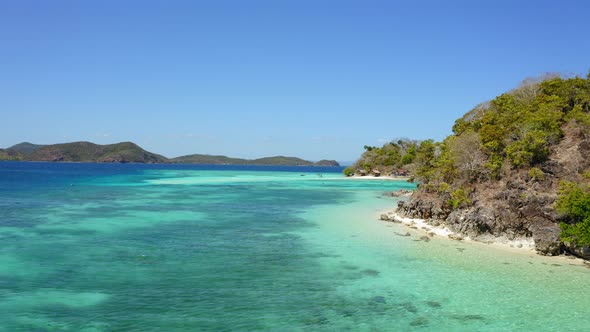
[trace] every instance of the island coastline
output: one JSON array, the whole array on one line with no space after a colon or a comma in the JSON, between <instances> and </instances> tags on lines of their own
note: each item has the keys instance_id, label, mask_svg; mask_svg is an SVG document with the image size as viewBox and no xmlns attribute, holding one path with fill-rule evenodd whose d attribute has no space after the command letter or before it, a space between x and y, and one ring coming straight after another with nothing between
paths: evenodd
<instances>
[{"instance_id":1,"label":"island coastline","mask_svg":"<svg viewBox=\"0 0 590 332\"><path fill-rule=\"evenodd\" d=\"M435 237L449 241L454 241L489 247L490 249L507 251L520 254L533 254L548 257L572 264L590 267L590 262L574 255L541 255L535 249L534 241L532 237L523 237L511 239L491 235L474 238L468 236L451 230L442 223L434 224L422 219L405 217L401 215L394 209L388 209L377 212L374 218L385 222L390 222L403 225L407 227L409 231L413 231L423 236L420 238L428 242L430 238Z\"/></svg>"},{"instance_id":2,"label":"island coastline","mask_svg":"<svg viewBox=\"0 0 590 332\"><path fill-rule=\"evenodd\" d=\"M544 255L535 249L535 243L533 237L518 237L511 239L503 236L485 235L474 238L462 233L453 231L439 221L430 222L424 219L407 217L400 214L397 208L389 208L391 209L380 210L374 215L374 219L386 222L390 222L403 225L412 230L429 238L436 237L447 240L488 246L494 249L506 250L512 252L522 254L532 254L549 257L561 260L565 260L570 263L574 262L577 265L582 265L590 268L590 261L586 260L581 257L569 254L551 255ZM407 181L409 177L383 176L377 176L369 175L361 176L356 175L344 177L348 179L359 180L365 179L370 180L397 181ZM385 194L385 196L398 197L411 197L413 191L399 190Z\"/></svg>"}]
</instances>

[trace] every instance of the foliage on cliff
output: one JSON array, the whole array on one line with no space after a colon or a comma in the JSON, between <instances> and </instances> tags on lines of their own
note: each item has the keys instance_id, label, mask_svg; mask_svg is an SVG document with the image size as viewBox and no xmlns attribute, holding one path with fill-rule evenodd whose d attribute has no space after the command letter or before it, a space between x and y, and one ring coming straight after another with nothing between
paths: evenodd
<instances>
[{"instance_id":1,"label":"foliage on cliff","mask_svg":"<svg viewBox=\"0 0 590 332\"><path fill-rule=\"evenodd\" d=\"M583 180L583 175L590 166L586 152L590 146L590 75L586 78L577 77L571 78L550 77L543 80L525 82L518 88L480 105L456 121L451 135L441 142L425 141L417 148L415 177L421 182L421 190L437 194L445 202L449 210L469 206L472 202L489 198L482 196L482 192L488 191L487 197L501 195L502 190L510 190L510 183L527 183L529 187L536 184L548 193L557 195L557 184L563 179L571 182L562 186L556 208L568 222L562 224L562 239L569 242L590 244L590 195L588 189L579 185ZM526 205L526 197L522 196L521 205ZM497 188L493 193L491 187Z\"/></svg>"},{"instance_id":2,"label":"foliage on cliff","mask_svg":"<svg viewBox=\"0 0 590 332\"><path fill-rule=\"evenodd\" d=\"M566 78L555 75L525 81L517 88L477 106L455 122L452 134L440 142L428 140L417 143L411 165L412 175L419 183L419 188L408 202L400 204L400 212L411 217L440 220L453 230L474 237L487 234L512 238L524 236L533 237L538 251L545 254L559 254L563 249L590 260L590 251L580 248L590 244L590 73L586 78L578 77ZM384 161L366 156L379 155L370 150L363 154L358 166L363 166L368 159L370 167L380 168Z\"/></svg>"},{"instance_id":3,"label":"foliage on cliff","mask_svg":"<svg viewBox=\"0 0 590 332\"><path fill-rule=\"evenodd\" d=\"M569 124L578 128L583 135L590 135L590 79L576 78L564 79L557 77L538 82L528 82L515 90L501 95L489 102L480 105L455 122L453 133L442 142L422 142L417 153L417 178L429 188L435 188L442 183L449 184L451 188L467 186L471 183L501 179L515 170L528 169L538 177L542 175L538 166L546 162L552 151L562 139L564 127Z\"/></svg>"},{"instance_id":4,"label":"foliage on cliff","mask_svg":"<svg viewBox=\"0 0 590 332\"><path fill-rule=\"evenodd\" d=\"M571 182L562 182L559 195L556 206L559 211L568 217L569 222L562 222L560 226L562 230L561 237L563 241L573 243L580 246L590 246L590 186L578 184Z\"/></svg>"},{"instance_id":5,"label":"foliage on cliff","mask_svg":"<svg viewBox=\"0 0 590 332\"><path fill-rule=\"evenodd\" d=\"M419 143L418 141L403 139L390 142L385 144L381 147L369 146L364 147L365 151L357 161L351 166L345 170L345 175L350 175L358 170L364 170L368 172L376 168L383 173L388 174L395 171L412 169L414 160L415 160Z\"/></svg>"}]
</instances>

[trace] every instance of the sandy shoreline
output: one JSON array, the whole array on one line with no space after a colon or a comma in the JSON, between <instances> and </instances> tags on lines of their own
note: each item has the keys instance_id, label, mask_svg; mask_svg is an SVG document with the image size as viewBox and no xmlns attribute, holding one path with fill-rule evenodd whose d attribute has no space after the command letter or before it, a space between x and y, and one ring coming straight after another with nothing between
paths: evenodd
<instances>
[{"instance_id":1,"label":"sandy shoreline","mask_svg":"<svg viewBox=\"0 0 590 332\"><path fill-rule=\"evenodd\" d=\"M425 236L432 237L436 236L450 240L482 245L521 254L533 254L538 255L535 246L534 241L532 237L523 237L511 239L505 237L487 236L481 236L477 238L473 238L459 233L454 232L442 224L435 226L422 219L404 217L398 214L395 209L390 209L378 212L377 218L384 221L402 224L409 228L423 233ZM354 175L344 178L354 180L373 180L396 181L407 181L410 177L382 176L367 175L363 176ZM583 265L590 267L590 262L576 256L563 254L558 256L545 256L571 263ZM382 218L385 214L386 218Z\"/></svg>"},{"instance_id":2,"label":"sandy shoreline","mask_svg":"<svg viewBox=\"0 0 590 332\"><path fill-rule=\"evenodd\" d=\"M473 239L469 237L452 231L443 225L435 226L428 224L424 219L410 218L400 216L395 210L389 209L378 213L377 218L383 221L398 223L416 231L421 232L430 237L435 237L435 236L454 241L458 241L476 244L487 245L496 248L522 254L533 254L537 255L534 245L534 240L531 238L524 238L510 239L499 237L494 237ZM561 256L553 256L554 259L567 260L567 262L583 265L588 265L588 262L580 258L572 256L559 255Z\"/></svg>"},{"instance_id":3,"label":"sandy shoreline","mask_svg":"<svg viewBox=\"0 0 590 332\"><path fill-rule=\"evenodd\" d=\"M410 177L404 176L388 176L384 175L376 177L377 176L370 175L362 176L355 175L346 177L347 179L366 180L389 180L402 181L406 181L411 178Z\"/></svg>"}]
</instances>

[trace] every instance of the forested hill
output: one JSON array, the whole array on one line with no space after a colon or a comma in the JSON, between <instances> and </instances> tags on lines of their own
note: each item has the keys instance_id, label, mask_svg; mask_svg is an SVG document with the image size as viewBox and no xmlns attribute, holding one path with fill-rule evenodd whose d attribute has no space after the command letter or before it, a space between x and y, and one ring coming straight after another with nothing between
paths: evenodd
<instances>
[{"instance_id":1,"label":"forested hill","mask_svg":"<svg viewBox=\"0 0 590 332\"><path fill-rule=\"evenodd\" d=\"M33 144L28 142L24 142L15 145L9 148L9 150L20 153L24 155L26 155L30 154L36 150L37 150L45 146L46 145L43 145Z\"/></svg>"},{"instance_id":2,"label":"forested hill","mask_svg":"<svg viewBox=\"0 0 590 332\"><path fill-rule=\"evenodd\" d=\"M69 143L46 145L37 145L29 143L21 143L7 149L2 150L5 154L10 154L11 158L3 158L0 154L0 160L46 161L59 162L110 162L133 163L158 163L167 162L167 158L147 151L135 144L130 142L125 142L106 145L100 145L88 142L73 142Z\"/></svg>"},{"instance_id":3,"label":"forested hill","mask_svg":"<svg viewBox=\"0 0 590 332\"><path fill-rule=\"evenodd\" d=\"M566 251L590 259L590 148L590 75L585 78L579 77L571 78L549 77L545 79L525 81L520 87L479 105L456 121L451 135L441 142L429 140L418 143L412 164L413 174L420 184L410 201L400 204L399 212L408 216L441 221L453 230L477 238L491 235L510 237L532 236L539 253L554 255Z\"/></svg>"},{"instance_id":4,"label":"forested hill","mask_svg":"<svg viewBox=\"0 0 590 332\"><path fill-rule=\"evenodd\" d=\"M202 155L196 154L169 159L165 157L145 150L133 143L128 142L106 145L100 145L88 142L77 142L48 145L41 145L24 142L5 149L0 149L0 160L23 161L77 162L104 162L127 163L174 163L197 164L226 165L262 165L285 166L339 166L338 162L331 160L324 160L313 162L294 157L275 156L250 160L222 156Z\"/></svg>"}]
</instances>

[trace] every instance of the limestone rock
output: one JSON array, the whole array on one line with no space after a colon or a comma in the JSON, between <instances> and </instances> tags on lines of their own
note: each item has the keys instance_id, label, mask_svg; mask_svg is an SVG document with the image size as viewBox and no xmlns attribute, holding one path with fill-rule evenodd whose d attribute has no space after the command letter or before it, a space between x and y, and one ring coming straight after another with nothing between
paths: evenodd
<instances>
[{"instance_id":1,"label":"limestone rock","mask_svg":"<svg viewBox=\"0 0 590 332\"><path fill-rule=\"evenodd\" d=\"M586 260L590 260L590 246L578 246L574 244L567 243L565 244L564 245L566 250L571 253Z\"/></svg>"},{"instance_id":2,"label":"limestone rock","mask_svg":"<svg viewBox=\"0 0 590 332\"><path fill-rule=\"evenodd\" d=\"M531 225L531 230L533 235L533 239L535 244L535 248L540 254L552 256L553 255L559 255L562 250L562 246L559 235L560 235L560 229L558 225L547 220L541 220L537 219Z\"/></svg>"}]
</instances>

